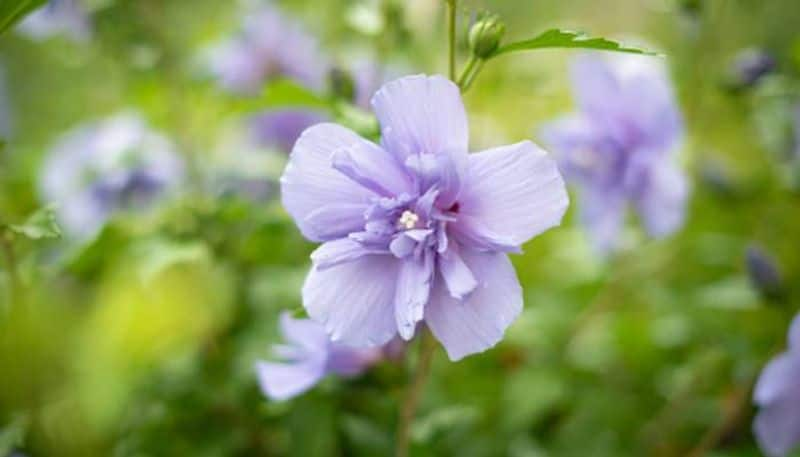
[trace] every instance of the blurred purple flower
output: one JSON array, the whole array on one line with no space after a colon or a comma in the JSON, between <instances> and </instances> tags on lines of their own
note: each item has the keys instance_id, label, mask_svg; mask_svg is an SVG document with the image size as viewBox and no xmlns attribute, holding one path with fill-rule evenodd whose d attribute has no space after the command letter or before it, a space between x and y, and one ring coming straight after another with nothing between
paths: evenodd
<instances>
[{"instance_id":1,"label":"blurred purple flower","mask_svg":"<svg viewBox=\"0 0 800 457\"><path fill-rule=\"evenodd\" d=\"M144 121L136 114L123 113L99 122L81 126L64 135L51 151L44 165L40 182L42 195L45 201L57 204L60 221L68 232L79 237L89 237L100 228L111 214L118 210L144 208L168 192L175 190L182 180L184 170L183 163L170 141L161 135L148 129Z\"/></svg>"},{"instance_id":2,"label":"blurred purple flower","mask_svg":"<svg viewBox=\"0 0 800 457\"><path fill-rule=\"evenodd\" d=\"M311 318L323 324L333 341L355 346L384 345L399 333L404 340L412 339L418 322L425 322L453 360L485 350L499 342L506 329L522 310L522 290L506 252L518 252L522 243L560 223L569 201L555 162L530 141L497 148L473 155L468 153L468 122L458 87L442 76L408 76L384 85L371 102L383 132L380 146L361 138L356 133L335 124L319 124L307 130L297 142L281 181L283 204L308 239L324 243L312 255L313 267L303 287L304 304Z\"/></svg>"},{"instance_id":3,"label":"blurred purple flower","mask_svg":"<svg viewBox=\"0 0 800 457\"><path fill-rule=\"evenodd\" d=\"M795 448L800 441L800 384L798 380L800 376L800 316L796 316L792 322L788 337L789 347L787 351L779 355L766 365L757 382L754 392L754 402L761 408L752 426L759 444L764 453L770 457L783 457Z\"/></svg>"},{"instance_id":4,"label":"blurred purple flower","mask_svg":"<svg viewBox=\"0 0 800 457\"><path fill-rule=\"evenodd\" d=\"M378 348L356 349L331 342L322 326L308 319L295 319L287 311L280 316L280 330L288 344L274 346L273 351L284 362L272 362L260 361L255 364L259 383L264 394L274 400L286 400L303 393L310 389L329 374L350 377L357 376L382 358L382 350Z\"/></svg>"},{"instance_id":5,"label":"blurred purple flower","mask_svg":"<svg viewBox=\"0 0 800 457\"><path fill-rule=\"evenodd\" d=\"M745 263L750 280L753 286L765 297L771 299L776 299L781 297L783 293L783 282L781 274L776 261L772 256L757 245L751 245L746 248Z\"/></svg>"},{"instance_id":6,"label":"blurred purple flower","mask_svg":"<svg viewBox=\"0 0 800 457\"><path fill-rule=\"evenodd\" d=\"M733 83L738 87L746 87L751 86L757 83L765 76L775 70L776 66L776 61L771 55L761 49L751 48L740 52L736 57L733 63L731 71L733 79Z\"/></svg>"},{"instance_id":7,"label":"blurred purple flower","mask_svg":"<svg viewBox=\"0 0 800 457\"><path fill-rule=\"evenodd\" d=\"M321 90L326 82L327 70L326 60L319 49L317 41L296 22L292 20L271 4L262 6L246 15L239 35L220 45L212 54L212 71L216 74L224 88L233 92L248 94L257 93L265 82L275 77L282 76L292 79L312 89Z\"/></svg>"},{"instance_id":8,"label":"blurred purple flower","mask_svg":"<svg viewBox=\"0 0 800 457\"><path fill-rule=\"evenodd\" d=\"M545 126L542 132L545 141L559 154L560 166L568 180L579 187L581 217L596 248L604 253L616 248L628 203L636 209L648 233L654 237L665 237L683 226L689 189L686 175L673 164L673 151L682 139L684 131L682 120L670 85L663 69L649 58L621 56L606 59L595 55L583 55L575 61L572 70L573 88L579 111Z\"/></svg>"},{"instance_id":9,"label":"blurred purple flower","mask_svg":"<svg viewBox=\"0 0 800 457\"><path fill-rule=\"evenodd\" d=\"M78 0L50 0L46 5L33 12L20 23L17 30L29 38L40 41L54 36L63 34L78 42L87 42L91 36L91 26L88 13Z\"/></svg>"},{"instance_id":10,"label":"blurred purple flower","mask_svg":"<svg viewBox=\"0 0 800 457\"><path fill-rule=\"evenodd\" d=\"M323 112L305 109L288 109L267 112L254 116L251 120L251 128L255 141L262 146L271 147L289 153L302 132L311 126L326 120L327 116Z\"/></svg>"},{"instance_id":11,"label":"blurred purple flower","mask_svg":"<svg viewBox=\"0 0 800 457\"><path fill-rule=\"evenodd\" d=\"M289 153L302 132L314 125L328 120L328 116L321 111L297 108L269 111L257 115L251 118L251 128L255 140L259 145L277 149ZM384 82L384 73L379 65L371 60L360 60L353 68L354 93L352 102L357 106L364 109L369 109L369 100Z\"/></svg>"}]
</instances>

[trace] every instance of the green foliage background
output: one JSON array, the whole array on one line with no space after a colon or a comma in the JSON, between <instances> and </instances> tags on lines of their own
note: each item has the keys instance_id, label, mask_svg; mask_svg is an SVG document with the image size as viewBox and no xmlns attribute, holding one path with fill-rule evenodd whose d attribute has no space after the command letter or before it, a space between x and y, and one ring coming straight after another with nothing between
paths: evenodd
<instances>
[{"instance_id":1,"label":"green foliage background","mask_svg":"<svg viewBox=\"0 0 800 457\"><path fill-rule=\"evenodd\" d=\"M506 20L510 40L529 38L555 26L650 46L667 56L690 132L681 158L694 179L688 226L676 236L662 241L648 240L632 227L626 234L628 249L611 259L594 257L572 212L563 226L533 240L514 261L525 290L526 310L497 348L454 364L439 350L413 433L414 456L743 456L760 455L751 436L750 388L762 365L784 345L785 331L800 301L800 194L793 185L798 173L784 159L788 145L786 108L795 98L800 65L800 4L795 0L636 1L464 0L460 8L460 36L473 10L490 9ZM16 448L28 455L199 456L390 456L396 415L407 373L406 365L386 363L353 381L329 379L312 392L287 403L268 402L258 391L252 367L278 339L276 321L280 310L296 310L311 249L276 201L258 204L235 198L209 198L197 184L186 198L150 218L123 216L110 223L94 242L75 247L62 240L15 238L25 298L10 301L12 280L3 266L0 323L0 456ZM0 213L3 223L20 224L42 205L35 186L42 158L59 134L76 124L134 107L178 142L193 170L201 170L222 151L219 132L245 115L242 100L220 91L197 67L201 50L235 30L240 9L235 3L209 0L97 0L91 3L95 33L89 45L58 38L36 44L12 32L0 37L0 59L5 70L15 131L0 156ZM326 52L345 65L356 49L409 72L446 72L443 1L286 0L281 4L318 33ZM572 108L566 69L573 50L544 50L498 57L486 69L467 96L474 149L536 137L536 126ZM752 91L727 90L729 62L742 48L767 48L779 61L779 74ZM763 299L747 278L743 252L754 243L773 253L787 288L782 300Z\"/></svg>"}]
</instances>

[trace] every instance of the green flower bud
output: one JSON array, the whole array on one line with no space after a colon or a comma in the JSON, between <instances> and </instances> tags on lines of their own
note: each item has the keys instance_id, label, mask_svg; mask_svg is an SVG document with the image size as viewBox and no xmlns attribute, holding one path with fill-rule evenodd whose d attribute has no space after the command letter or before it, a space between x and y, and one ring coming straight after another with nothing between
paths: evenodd
<instances>
[{"instance_id":1,"label":"green flower bud","mask_svg":"<svg viewBox=\"0 0 800 457\"><path fill-rule=\"evenodd\" d=\"M469 42L470 48L474 56L480 59L488 59L498 49L505 32L505 25L497 15L487 15L476 22L471 28L469 34Z\"/></svg>"}]
</instances>

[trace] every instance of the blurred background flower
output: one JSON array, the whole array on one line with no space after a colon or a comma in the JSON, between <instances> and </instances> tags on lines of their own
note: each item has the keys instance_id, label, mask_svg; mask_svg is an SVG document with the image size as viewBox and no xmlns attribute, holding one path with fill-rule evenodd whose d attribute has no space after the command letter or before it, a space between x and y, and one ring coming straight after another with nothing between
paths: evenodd
<instances>
[{"instance_id":1,"label":"blurred background flower","mask_svg":"<svg viewBox=\"0 0 800 457\"><path fill-rule=\"evenodd\" d=\"M93 235L116 211L145 209L158 199L179 189L184 172L184 164L169 139L149 129L142 118L133 113L121 113L105 120L77 127L61 137L53 148L43 167L40 186L43 200L57 205L60 222L70 234L80 237Z\"/></svg>"},{"instance_id":2,"label":"blurred background flower","mask_svg":"<svg viewBox=\"0 0 800 457\"><path fill-rule=\"evenodd\" d=\"M90 39L92 30L89 13L81 3L81 0L50 0L44 6L27 17L19 24L18 29L22 34L35 40L41 40L60 35L67 37L77 42L85 42Z\"/></svg>"},{"instance_id":3,"label":"blurred background flower","mask_svg":"<svg viewBox=\"0 0 800 457\"><path fill-rule=\"evenodd\" d=\"M683 121L664 68L651 58L643 57L585 55L576 59L571 69L572 84L579 112L543 128L543 139L558 153L566 178L579 186L579 206L582 220L593 243L600 252L608 252L618 247L628 205L635 207L647 232L654 237L664 237L678 230L684 223L689 186L686 176L675 163L674 155L684 136Z\"/></svg>"}]
</instances>

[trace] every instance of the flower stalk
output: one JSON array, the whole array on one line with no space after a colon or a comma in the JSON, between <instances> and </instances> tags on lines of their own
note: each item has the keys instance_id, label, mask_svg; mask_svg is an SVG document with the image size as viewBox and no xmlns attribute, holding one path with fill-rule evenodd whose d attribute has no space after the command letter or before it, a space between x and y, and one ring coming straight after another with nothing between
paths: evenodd
<instances>
[{"instance_id":1,"label":"flower stalk","mask_svg":"<svg viewBox=\"0 0 800 457\"><path fill-rule=\"evenodd\" d=\"M426 326L421 330L419 350L419 358L412 382L408 386L401 408L398 426L396 448L396 457L408 457L411 438L411 426L426 383L430 373L430 369L436 346L436 343Z\"/></svg>"},{"instance_id":2,"label":"flower stalk","mask_svg":"<svg viewBox=\"0 0 800 457\"><path fill-rule=\"evenodd\" d=\"M457 0L446 0L448 7L448 31L449 53L449 78L455 82L456 76L456 22Z\"/></svg>"}]
</instances>

